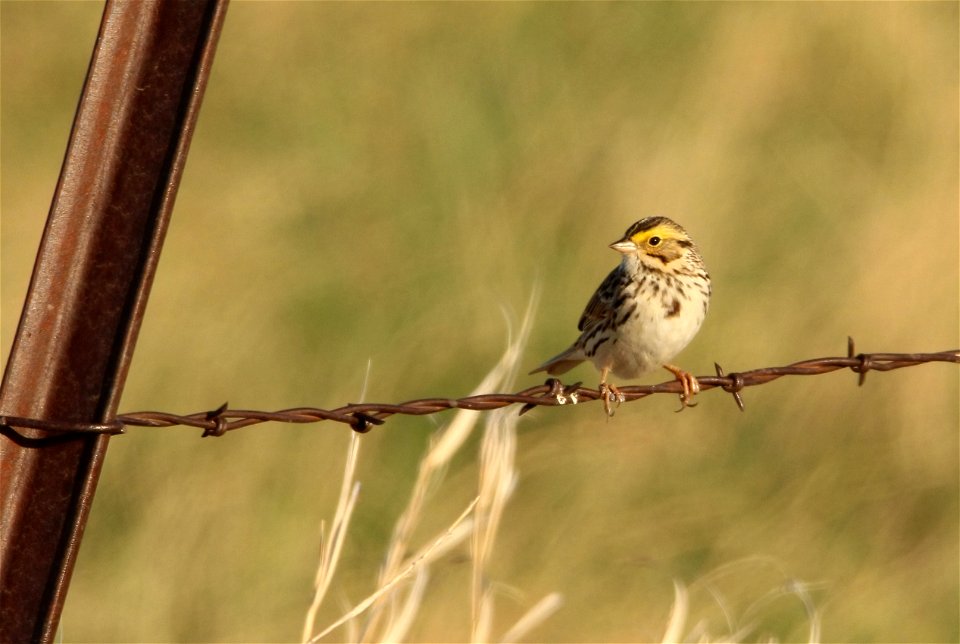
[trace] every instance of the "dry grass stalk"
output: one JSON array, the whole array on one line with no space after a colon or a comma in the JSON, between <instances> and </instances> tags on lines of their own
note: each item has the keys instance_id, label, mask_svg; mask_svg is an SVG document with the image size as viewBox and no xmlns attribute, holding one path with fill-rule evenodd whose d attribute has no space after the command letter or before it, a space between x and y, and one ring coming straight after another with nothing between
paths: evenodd
<instances>
[{"instance_id":1,"label":"dry grass stalk","mask_svg":"<svg viewBox=\"0 0 960 644\"><path fill-rule=\"evenodd\" d=\"M682 641L683 631L686 623L689 607L689 599L688 592L685 586L677 581L674 581L675 598L668 621L667 627L661 640L663 644Z\"/></svg>"},{"instance_id":2,"label":"dry grass stalk","mask_svg":"<svg viewBox=\"0 0 960 644\"><path fill-rule=\"evenodd\" d=\"M475 516L476 526L472 541L471 615L472 619L472 642L489 642L493 618L493 594L488 582L486 572L506 504L515 488L518 476L514 466L515 459L517 414L506 409L493 411L488 415L480 450L479 487L479 499ZM511 342L500 364L508 366L503 384L509 389L513 386L521 352L529 334L537 298L535 294L530 301L516 340Z\"/></svg>"},{"instance_id":3,"label":"dry grass stalk","mask_svg":"<svg viewBox=\"0 0 960 644\"><path fill-rule=\"evenodd\" d=\"M505 644L515 642L527 634L531 630L543 622L558 609L562 603L562 594L554 592L547 595L530 609L504 634L500 641Z\"/></svg>"},{"instance_id":4,"label":"dry grass stalk","mask_svg":"<svg viewBox=\"0 0 960 644\"><path fill-rule=\"evenodd\" d=\"M315 579L315 594L307 613L302 634L302 641L308 641L313 631L317 613L328 590L339 560L347 529L356 502L360 487L359 482L354 483L354 478L360 443L359 434L354 433L351 436L340 494L329 536L326 534L325 523L321 523L321 537L320 560Z\"/></svg>"},{"instance_id":5,"label":"dry grass stalk","mask_svg":"<svg viewBox=\"0 0 960 644\"><path fill-rule=\"evenodd\" d=\"M480 449L479 492L472 543L472 557L473 561L471 590L472 638L474 642L488 641L493 617L492 594L488 586L486 573L505 506L516 484L517 476L514 466L516 443L515 427L517 420L516 414L498 410L489 415Z\"/></svg>"},{"instance_id":6,"label":"dry grass stalk","mask_svg":"<svg viewBox=\"0 0 960 644\"><path fill-rule=\"evenodd\" d=\"M389 623L389 627L380 639L385 642L399 642L404 640L419 610L429 576L428 566L422 565L416 571L414 579L398 612Z\"/></svg>"},{"instance_id":7,"label":"dry grass stalk","mask_svg":"<svg viewBox=\"0 0 960 644\"><path fill-rule=\"evenodd\" d=\"M307 613L302 634L302 640L307 641L313 632L317 613L329 588L339 560L347 529L359 493L360 483L354 481L360 446L359 434L352 433L350 437L341 488L330 534L326 534L325 522L321 522L321 536L320 559L314 582L315 590L313 599ZM372 362L368 360L359 400L365 400L371 370Z\"/></svg>"}]
</instances>

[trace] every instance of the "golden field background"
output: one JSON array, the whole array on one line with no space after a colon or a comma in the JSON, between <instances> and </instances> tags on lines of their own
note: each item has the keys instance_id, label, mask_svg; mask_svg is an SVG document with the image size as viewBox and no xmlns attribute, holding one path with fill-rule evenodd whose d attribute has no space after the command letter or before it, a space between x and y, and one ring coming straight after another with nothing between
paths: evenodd
<instances>
[{"instance_id":1,"label":"golden field background","mask_svg":"<svg viewBox=\"0 0 960 644\"><path fill-rule=\"evenodd\" d=\"M537 283L542 293L523 370L572 342L581 308L618 257L605 247L641 216L664 213L685 225L700 246L714 280L714 300L703 330L677 362L697 374L748 369L843 353L850 334L861 351L936 351L960 346L958 222L958 5L954 3L806 3L376 4L235 2L230 8L121 409L196 412L228 402L235 408L333 407L358 398L370 360L369 401L466 395L498 359L506 343L504 312L516 323ZM958 590L958 369L941 363L870 376L860 389L852 372L790 379L745 391L745 414L724 393L706 392L697 408L675 415L676 398L659 396L623 406L609 423L597 404L533 411L519 421L518 484L500 530L491 573L498 587L495 635L549 591L563 594L563 607L529 636L544 641L643 641L662 637L677 580L691 587L690 621L713 633L730 631L723 609L754 626L745 639L806 640L810 623L798 597L788 594L748 616L749 605L793 580L811 584L826 641L958 641ZM297 639L312 592L320 521L333 515L349 432L337 424L248 428L214 440L188 429L132 429L112 442L61 624L64 641L285 641ZM2 349L5 364L100 17L100 3L24 3L2 3ZM363 437L358 476L363 486L322 625L371 591L394 522L404 506L427 440L446 416L393 420ZM411 641L462 641L470 636L469 568L455 552L434 568ZM453 464L432 500L424 539L448 524L475 492L476 445ZM597 374L585 365L568 377L594 385ZM540 382L540 376L519 377L519 388Z\"/></svg>"}]
</instances>

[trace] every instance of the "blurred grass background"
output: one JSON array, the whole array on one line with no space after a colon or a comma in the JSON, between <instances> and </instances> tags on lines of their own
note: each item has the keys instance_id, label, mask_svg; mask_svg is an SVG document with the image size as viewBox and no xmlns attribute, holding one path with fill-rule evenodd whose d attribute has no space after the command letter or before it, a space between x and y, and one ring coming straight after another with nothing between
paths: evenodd
<instances>
[{"instance_id":1,"label":"blurred grass background","mask_svg":"<svg viewBox=\"0 0 960 644\"><path fill-rule=\"evenodd\" d=\"M334 406L358 398L368 360L373 361L367 400L464 395L497 360L506 342L502 308L518 317L537 281L543 293L526 365L533 367L571 342L583 304L617 259L605 246L641 215L665 214L681 222L698 241L714 280L714 300L705 326L678 362L698 374L711 373L714 360L731 371L844 353L848 333L862 352L954 349L958 343L958 3L808 3L374 4L237 2L231 6L121 409L190 412L219 406L272 409L305 405ZM520 423L519 485L501 530L493 566L504 587L496 622L500 632L547 591L563 592L565 606L534 634L548 641L639 641L661 637L677 579L691 586L691 622L725 623L712 590L738 611L791 578L817 584L824 639L838 641L958 641L958 370L932 364L870 377L861 389L852 373L789 380L746 391L743 415L723 393L707 392L696 409L673 415L677 400L662 396L622 407L609 423L597 405L532 412ZM320 519L332 516L347 439L343 426L270 426L201 441L194 430L133 430L112 443L63 618L64 641L283 641L297 638L311 595ZM25 3L2 1L2 352L6 361L100 17L100 3ZM439 418L395 419L364 437L359 474L364 486L323 624L371 590L393 522L406 500L419 457ZM413 639L456 642L469 636L468 568L455 557L435 571ZM807 638L807 618L797 598L785 597L764 610L757 632L788 641ZM434 502L438 528L448 522L475 486L476 462L465 457ZM586 365L569 375L593 384L597 375ZM724 574L709 587L695 582L723 566Z\"/></svg>"}]
</instances>

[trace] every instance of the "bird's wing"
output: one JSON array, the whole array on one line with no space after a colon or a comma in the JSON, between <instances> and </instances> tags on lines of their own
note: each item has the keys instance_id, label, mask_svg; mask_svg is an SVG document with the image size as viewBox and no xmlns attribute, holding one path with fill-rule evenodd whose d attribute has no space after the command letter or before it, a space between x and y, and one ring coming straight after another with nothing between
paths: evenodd
<instances>
[{"instance_id":1,"label":"bird's wing","mask_svg":"<svg viewBox=\"0 0 960 644\"><path fill-rule=\"evenodd\" d=\"M584 332L614 315L615 309L615 299L619 290L618 286L621 281L621 272L618 267L611 271L594 293L584 310L578 323L578 330Z\"/></svg>"}]
</instances>

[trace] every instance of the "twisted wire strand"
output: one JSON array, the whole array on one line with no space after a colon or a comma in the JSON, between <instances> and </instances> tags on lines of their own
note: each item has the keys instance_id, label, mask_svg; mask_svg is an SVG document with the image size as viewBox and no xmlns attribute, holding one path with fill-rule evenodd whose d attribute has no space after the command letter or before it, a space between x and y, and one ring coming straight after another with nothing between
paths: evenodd
<instances>
[{"instance_id":1,"label":"twisted wire strand","mask_svg":"<svg viewBox=\"0 0 960 644\"><path fill-rule=\"evenodd\" d=\"M558 406L602 399L601 391L577 383L566 385L552 377L544 383L515 393L491 393L458 398L425 398L396 404L382 403L347 404L334 409L303 407L274 411L230 409L225 404L215 410L182 415L165 412L143 411L119 415L114 422L92 425L70 424L0 415L0 423L6 435L15 427L66 433L87 432L122 433L124 426L157 427L185 426L203 429L203 436L220 436L230 431L267 422L280 422L301 424L332 421L348 425L355 431L366 432L395 415L428 415L451 409L490 410L520 403L522 413L539 406ZM853 339L848 339L848 356L810 359L778 367L768 367L727 374L715 363L716 375L698 377L701 391L718 388L731 394L741 411L745 408L740 393L744 388L761 385L785 376L818 375L848 368L858 374L861 386L868 371L883 372L928 363L940 362L960 364L960 349L931 353L889 353L855 354ZM682 394L682 384L673 380L655 385L620 386L624 402L635 401L653 394Z\"/></svg>"},{"instance_id":2,"label":"twisted wire strand","mask_svg":"<svg viewBox=\"0 0 960 644\"><path fill-rule=\"evenodd\" d=\"M552 377L544 383L515 393L490 393L456 399L442 398L425 398L397 404L367 403L346 405L330 410L306 407L272 412L227 409L225 405L211 412L201 412L184 416L155 412L139 412L120 416L117 420L126 425L157 427L183 425L204 429L204 435L221 435L225 432L264 422L311 423L330 420L346 424L361 432L369 431L374 425L381 425L392 415L426 415L452 409L490 410L521 403L521 413L538 406L557 406L601 399L602 395L598 389L584 387L579 383L565 385ZM779 367L768 367L726 374L719 365L715 365L717 375L697 377L702 391L718 388L732 394L739 409L744 408L740 393L743 388L764 384L784 376L817 375L848 368L858 374L861 386L868 371L887 371L926 363L941 362L960 364L960 350L931 353L888 353L854 354L853 340L849 340L847 357L830 357L806 360ZM622 386L619 389L627 403L654 394L682 394L682 384L673 380L655 385Z\"/></svg>"}]
</instances>

